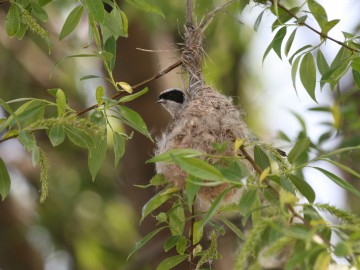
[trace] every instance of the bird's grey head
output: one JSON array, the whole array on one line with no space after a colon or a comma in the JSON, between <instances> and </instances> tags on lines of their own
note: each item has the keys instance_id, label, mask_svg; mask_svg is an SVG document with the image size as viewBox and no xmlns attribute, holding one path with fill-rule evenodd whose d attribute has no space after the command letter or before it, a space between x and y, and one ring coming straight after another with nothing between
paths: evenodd
<instances>
[{"instance_id":1,"label":"bird's grey head","mask_svg":"<svg viewBox=\"0 0 360 270\"><path fill-rule=\"evenodd\" d=\"M183 110L185 106L186 98L184 92L179 89L175 88L170 88L160 93L159 98L160 99L156 102L162 104L163 107L170 113L173 118L176 118Z\"/></svg>"}]
</instances>

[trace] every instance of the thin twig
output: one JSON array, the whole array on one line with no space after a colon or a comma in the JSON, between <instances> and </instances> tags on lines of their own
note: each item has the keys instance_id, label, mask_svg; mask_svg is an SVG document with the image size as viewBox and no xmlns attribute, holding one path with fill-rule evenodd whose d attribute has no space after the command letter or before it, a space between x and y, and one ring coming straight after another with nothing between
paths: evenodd
<instances>
[{"instance_id":1,"label":"thin twig","mask_svg":"<svg viewBox=\"0 0 360 270\"><path fill-rule=\"evenodd\" d=\"M132 89L136 89L142 87L155 80L161 77L182 64L183 63L179 60L166 68L158 72L158 73L151 77L139 83L132 86ZM97 108L100 105L96 104L95 104L87 108L77 112L76 115L79 116L87 112ZM2 143L8 140L15 138L19 136L16 134L13 135L5 138L0 139L0 143ZM112 96L111 99L116 99L126 93L124 92L119 92Z\"/></svg>"},{"instance_id":2,"label":"thin twig","mask_svg":"<svg viewBox=\"0 0 360 270\"><path fill-rule=\"evenodd\" d=\"M193 203L191 210L190 229L190 233L189 237L190 241L189 252L190 257L189 264L189 269L191 270L195 269L194 256L195 245L194 244L194 233L195 215L195 208Z\"/></svg>"},{"instance_id":3,"label":"thin twig","mask_svg":"<svg viewBox=\"0 0 360 270\"><path fill-rule=\"evenodd\" d=\"M338 44L339 45L344 47L349 50L353 53L356 52L360 52L360 50L356 49L353 48L344 43L329 36L317 30L308 24L304 22L298 24L306 27L323 38L326 39L330 40ZM300 18L279 2L277 2L277 6L280 8L292 17L298 20ZM278 0L271 0L272 2L273 3Z\"/></svg>"},{"instance_id":4,"label":"thin twig","mask_svg":"<svg viewBox=\"0 0 360 270\"><path fill-rule=\"evenodd\" d=\"M186 26L193 26L193 4L192 0L187 0L186 3Z\"/></svg>"}]
</instances>

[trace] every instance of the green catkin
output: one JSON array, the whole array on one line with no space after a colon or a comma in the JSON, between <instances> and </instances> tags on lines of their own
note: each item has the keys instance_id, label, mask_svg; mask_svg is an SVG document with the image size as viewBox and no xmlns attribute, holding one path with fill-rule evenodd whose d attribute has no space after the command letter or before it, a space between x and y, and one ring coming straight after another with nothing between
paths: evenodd
<instances>
[{"instance_id":1,"label":"green catkin","mask_svg":"<svg viewBox=\"0 0 360 270\"><path fill-rule=\"evenodd\" d=\"M48 195L48 166L46 157L44 151L43 152L40 148L39 150L40 156L39 160L40 172L40 186L41 184L40 191L40 203L44 203Z\"/></svg>"}]
</instances>

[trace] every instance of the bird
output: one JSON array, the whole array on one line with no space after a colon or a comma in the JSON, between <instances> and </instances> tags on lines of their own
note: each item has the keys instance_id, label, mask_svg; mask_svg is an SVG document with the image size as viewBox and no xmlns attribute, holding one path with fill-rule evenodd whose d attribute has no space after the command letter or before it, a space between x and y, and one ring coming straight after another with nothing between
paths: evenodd
<instances>
[{"instance_id":1,"label":"bird","mask_svg":"<svg viewBox=\"0 0 360 270\"><path fill-rule=\"evenodd\" d=\"M220 93L212 87L202 83L192 86L191 90L184 91L178 88L170 88L160 93L158 101L169 113L172 117L172 121L157 139L155 154L157 155L172 149L192 148L210 154L216 154L213 147L214 143L233 142L238 138L245 140L251 138L251 134L242 116L242 112L234 105L231 98ZM171 164L163 162L156 162L156 172L163 175L166 180L173 183L177 187L185 189L187 174L175 164ZM207 211L218 195L230 186L227 184L221 184L217 186L202 186L197 195L196 203L198 210ZM224 203L236 202L240 198L242 189L233 189L223 199ZM233 144L229 144L223 155L228 156L234 156ZM248 170L252 171L251 164L244 160L243 163Z\"/></svg>"}]
</instances>

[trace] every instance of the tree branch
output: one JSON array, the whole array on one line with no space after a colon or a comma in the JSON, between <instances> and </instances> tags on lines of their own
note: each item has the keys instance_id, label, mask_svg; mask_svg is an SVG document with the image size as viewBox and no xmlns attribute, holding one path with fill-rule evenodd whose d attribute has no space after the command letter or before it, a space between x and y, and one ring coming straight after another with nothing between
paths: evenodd
<instances>
[{"instance_id":1,"label":"tree branch","mask_svg":"<svg viewBox=\"0 0 360 270\"><path fill-rule=\"evenodd\" d=\"M344 47L349 50L353 53L356 52L360 52L360 50L353 48L343 42L342 42L331 37L317 30L308 24L303 22L298 24L306 27L318 35L325 39L331 40L339 45ZM280 8L292 17L298 20L299 18L297 15L292 12L287 8L279 2L277 2L277 6ZM276 0L271 0L273 4Z\"/></svg>"}]
</instances>

